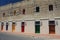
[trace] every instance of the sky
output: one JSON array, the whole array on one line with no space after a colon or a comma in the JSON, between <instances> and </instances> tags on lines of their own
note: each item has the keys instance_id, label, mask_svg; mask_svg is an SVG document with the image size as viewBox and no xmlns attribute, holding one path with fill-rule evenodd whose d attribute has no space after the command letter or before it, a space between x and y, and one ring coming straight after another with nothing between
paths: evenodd
<instances>
[{"instance_id":1,"label":"sky","mask_svg":"<svg viewBox=\"0 0 60 40\"><path fill-rule=\"evenodd\" d=\"M11 3L15 3L23 0L0 0L0 6L3 6Z\"/></svg>"}]
</instances>

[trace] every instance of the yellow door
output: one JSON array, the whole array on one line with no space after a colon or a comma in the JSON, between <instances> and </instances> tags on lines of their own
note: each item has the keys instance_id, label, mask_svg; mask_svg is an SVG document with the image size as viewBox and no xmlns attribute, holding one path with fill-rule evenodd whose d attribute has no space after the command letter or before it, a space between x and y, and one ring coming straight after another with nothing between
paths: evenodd
<instances>
[{"instance_id":1,"label":"yellow door","mask_svg":"<svg viewBox=\"0 0 60 40\"><path fill-rule=\"evenodd\" d=\"M12 32L16 31L15 30L15 23L12 23Z\"/></svg>"}]
</instances>

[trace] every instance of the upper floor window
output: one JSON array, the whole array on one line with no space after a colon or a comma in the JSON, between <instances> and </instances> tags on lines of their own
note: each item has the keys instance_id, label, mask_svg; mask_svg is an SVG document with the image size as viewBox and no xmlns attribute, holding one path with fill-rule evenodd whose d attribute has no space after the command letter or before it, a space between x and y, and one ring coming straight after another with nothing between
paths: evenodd
<instances>
[{"instance_id":1,"label":"upper floor window","mask_svg":"<svg viewBox=\"0 0 60 40\"><path fill-rule=\"evenodd\" d=\"M36 8L36 12L39 12L39 9L41 8L37 7Z\"/></svg>"},{"instance_id":2,"label":"upper floor window","mask_svg":"<svg viewBox=\"0 0 60 40\"><path fill-rule=\"evenodd\" d=\"M25 9L23 9L23 14L25 14Z\"/></svg>"},{"instance_id":3,"label":"upper floor window","mask_svg":"<svg viewBox=\"0 0 60 40\"><path fill-rule=\"evenodd\" d=\"M16 10L14 10L14 15L16 15Z\"/></svg>"},{"instance_id":4,"label":"upper floor window","mask_svg":"<svg viewBox=\"0 0 60 40\"><path fill-rule=\"evenodd\" d=\"M53 5L49 5L49 11L53 11Z\"/></svg>"},{"instance_id":5,"label":"upper floor window","mask_svg":"<svg viewBox=\"0 0 60 40\"><path fill-rule=\"evenodd\" d=\"M5 13L3 13L3 17L5 17Z\"/></svg>"}]
</instances>

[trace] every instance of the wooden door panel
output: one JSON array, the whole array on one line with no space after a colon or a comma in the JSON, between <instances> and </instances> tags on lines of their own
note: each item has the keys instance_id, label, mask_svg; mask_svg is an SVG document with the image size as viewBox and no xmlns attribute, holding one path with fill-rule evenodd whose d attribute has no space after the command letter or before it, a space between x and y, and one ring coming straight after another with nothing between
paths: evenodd
<instances>
[{"instance_id":1,"label":"wooden door panel","mask_svg":"<svg viewBox=\"0 0 60 40\"><path fill-rule=\"evenodd\" d=\"M22 28L22 32L24 32L24 26L22 26L21 30Z\"/></svg>"},{"instance_id":2,"label":"wooden door panel","mask_svg":"<svg viewBox=\"0 0 60 40\"><path fill-rule=\"evenodd\" d=\"M40 25L35 25L35 33L40 33Z\"/></svg>"},{"instance_id":3,"label":"wooden door panel","mask_svg":"<svg viewBox=\"0 0 60 40\"><path fill-rule=\"evenodd\" d=\"M1 31L3 31L3 24L1 27Z\"/></svg>"},{"instance_id":4,"label":"wooden door panel","mask_svg":"<svg viewBox=\"0 0 60 40\"><path fill-rule=\"evenodd\" d=\"M55 34L55 25L49 25L49 34Z\"/></svg>"},{"instance_id":5,"label":"wooden door panel","mask_svg":"<svg viewBox=\"0 0 60 40\"><path fill-rule=\"evenodd\" d=\"M25 28L25 22L22 22L21 25L21 32L24 32Z\"/></svg>"},{"instance_id":6,"label":"wooden door panel","mask_svg":"<svg viewBox=\"0 0 60 40\"><path fill-rule=\"evenodd\" d=\"M16 31L15 30L15 25L13 23L12 28L12 32Z\"/></svg>"}]
</instances>

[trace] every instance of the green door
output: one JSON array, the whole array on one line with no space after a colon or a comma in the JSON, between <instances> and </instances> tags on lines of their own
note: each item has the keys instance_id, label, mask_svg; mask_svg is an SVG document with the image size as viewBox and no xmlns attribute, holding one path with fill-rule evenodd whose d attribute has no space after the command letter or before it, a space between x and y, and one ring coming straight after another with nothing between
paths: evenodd
<instances>
[{"instance_id":1,"label":"green door","mask_svg":"<svg viewBox=\"0 0 60 40\"><path fill-rule=\"evenodd\" d=\"M35 24L35 33L40 33L40 21L36 21Z\"/></svg>"}]
</instances>

